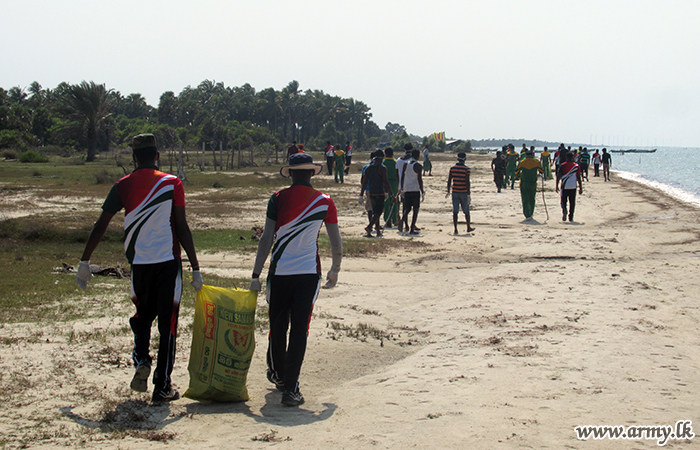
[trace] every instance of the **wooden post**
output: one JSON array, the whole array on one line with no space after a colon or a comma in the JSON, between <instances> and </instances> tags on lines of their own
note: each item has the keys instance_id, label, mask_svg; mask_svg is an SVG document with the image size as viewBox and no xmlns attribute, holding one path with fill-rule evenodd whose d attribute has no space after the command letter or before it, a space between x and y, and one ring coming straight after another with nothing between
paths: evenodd
<instances>
[{"instance_id":1,"label":"wooden post","mask_svg":"<svg viewBox=\"0 0 700 450\"><path fill-rule=\"evenodd\" d=\"M201 166L201 171L204 171L205 167L205 145L206 145L203 141L202 146L202 155Z\"/></svg>"},{"instance_id":2,"label":"wooden post","mask_svg":"<svg viewBox=\"0 0 700 450\"><path fill-rule=\"evenodd\" d=\"M241 167L241 145L239 141L238 148L238 153L237 168L240 169Z\"/></svg>"},{"instance_id":3,"label":"wooden post","mask_svg":"<svg viewBox=\"0 0 700 450\"><path fill-rule=\"evenodd\" d=\"M270 145L268 141L266 144L266 165L269 165L270 163Z\"/></svg>"},{"instance_id":4,"label":"wooden post","mask_svg":"<svg viewBox=\"0 0 700 450\"><path fill-rule=\"evenodd\" d=\"M223 172L224 169L223 156L223 142L221 141L219 141L219 148L220 164L220 168Z\"/></svg>"}]
</instances>

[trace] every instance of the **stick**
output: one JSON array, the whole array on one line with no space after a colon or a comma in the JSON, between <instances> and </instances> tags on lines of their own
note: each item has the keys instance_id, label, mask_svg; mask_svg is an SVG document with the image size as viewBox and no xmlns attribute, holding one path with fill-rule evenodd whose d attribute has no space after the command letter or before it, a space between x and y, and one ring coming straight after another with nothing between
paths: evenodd
<instances>
[{"instance_id":1,"label":"stick","mask_svg":"<svg viewBox=\"0 0 700 450\"><path fill-rule=\"evenodd\" d=\"M542 178L542 189L543 203L545 208L547 219L548 220L549 220L549 216L547 207L545 199L544 190L544 175Z\"/></svg>"}]
</instances>

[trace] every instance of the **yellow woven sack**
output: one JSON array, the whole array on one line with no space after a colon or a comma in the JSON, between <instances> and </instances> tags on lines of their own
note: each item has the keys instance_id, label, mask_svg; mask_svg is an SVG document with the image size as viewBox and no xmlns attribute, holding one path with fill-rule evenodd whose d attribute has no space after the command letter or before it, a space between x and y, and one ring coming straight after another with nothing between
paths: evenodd
<instances>
[{"instance_id":1,"label":"yellow woven sack","mask_svg":"<svg viewBox=\"0 0 700 450\"><path fill-rule=\"evenodd\" d=\"M205 285L197 294L196 298L192 345L188 369L190 376L189 387L183 396L194 399L220 401L245 401L249 400L246 384L247 373L253 356L255 345L254 339L255 315L258 291L220 288Z\"/></svg>"}]
</instances>

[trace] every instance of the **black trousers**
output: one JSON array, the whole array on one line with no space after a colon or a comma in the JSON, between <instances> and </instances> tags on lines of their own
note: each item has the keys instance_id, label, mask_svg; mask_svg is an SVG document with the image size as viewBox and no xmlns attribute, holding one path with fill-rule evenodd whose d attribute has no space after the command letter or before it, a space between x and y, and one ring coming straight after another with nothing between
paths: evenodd
<instances>
[{"instance_id":1,"label":"black trousers","mask_svg":"<svg viewBox=\"0 0 700 450\"><path fill-rule=\"evenodd\" d=\"M134 336L134 347L132 358L136 366L142 363L151 361L150 350L151 329L153 321L158 317L158 328L160 335L160 340L153 380L154 390L166 390L171 387L171 376L174 364L176 348L177 327L180 301L182 292L182 277L181 260L173 260L156 264L132 265L132 300L136 307L137 313L129 320Z\"/></svg>"},{"instance_id":2,"label":"black trousers","mask_svg":"<svg viewBox=\"0 0 700 450\"><path fill-rule=\"evenodd\" d=\"M576 189L566 189L561 191L561 205L563 213L563 216L567 216L567 200L569 204L568 215L569 221L573 220L574 213L576 201Z\"/></svg>"},{"instance_id":3,"label":"black trousers","mask_svg":"<svg viewBox=\"0 0 700 450\"><path fill-rule=\"evenodd\" d=\"M267 358L268 368L276 373L279 378L283 381L286 388L292 389L296 386L305 354L311 315L320 288L321 278L318 274L303 274L305 275L272 276L270 280L270 301L269 308L270 330ZM289 330L289 339L287 343L287 334Z\"/></svg>"}]
</instances>

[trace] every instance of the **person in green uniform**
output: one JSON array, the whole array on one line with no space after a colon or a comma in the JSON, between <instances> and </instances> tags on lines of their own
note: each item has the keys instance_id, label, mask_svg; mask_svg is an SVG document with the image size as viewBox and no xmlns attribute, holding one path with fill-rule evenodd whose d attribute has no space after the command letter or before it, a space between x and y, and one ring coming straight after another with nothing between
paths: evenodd
<instances>
[{"instance_id":1,"label":"person in green uniform","mask_svg":"<svg viewBox=\"0 0 700 450\"><path fill-rule=\"evenodd\" d=\"M390 196L385 200L384 209L384 216L385 228L390 228L398 225L398 210L399 208L397 196L398 190L398 172L396 168L396 160L393 156L393 149L389 147L385 149L385 156L383 163L387 170L387 175L391 189L391 192L395 194Z\"/></svg>"},{"instance_id":2,"label":"person in green uniform","mask_svg":"<svg viewBox=\"0 0 700 450\"><path fill-rule=\"evenodd\" d=\"M551 180L552 178L551 161L551 155L548 151L548 147L546 145L541 153L540 160L544 175L544 180Z\"/></svg>"},{"instance_id":3,"label":"person in green uniform","mask_svg":"<svg viewBox=\"0 0 700 450\"><path fill-rule=\"evenodd\" d=\"M518 164L519 158L518 154L514 150L514 146L511 144L508 145L508 150L506 154L506 177L505 184L506 188L510 181L511 189L514 189L515 176L516 168Z\"/></svg>"},{"instance_id":4,"label":"person in green uniform","mask_svg":"<svg viewBox=\"0 0 700 450\"><path fill-rule=\"evenodd\" d=\"M344 183L345 154L345 152L341 148L339 144L333 152L334 162L334 179L336 183Z\"/></svg>"},{"instance_id":5,"label":"person in green uniform","mask_svg":"<svg viewBox=\"0 0 700 450\"><path fill-rule=\"evenodd\" d=\"M532 219L534 213L535 201L537 190L537 185L538 173L543 173L540 163L534 156L534 152L527 152L525 158L517 165L516 174L520 175L520 189L524 216L528 219Z\"/></svg>"}]
</instances>

